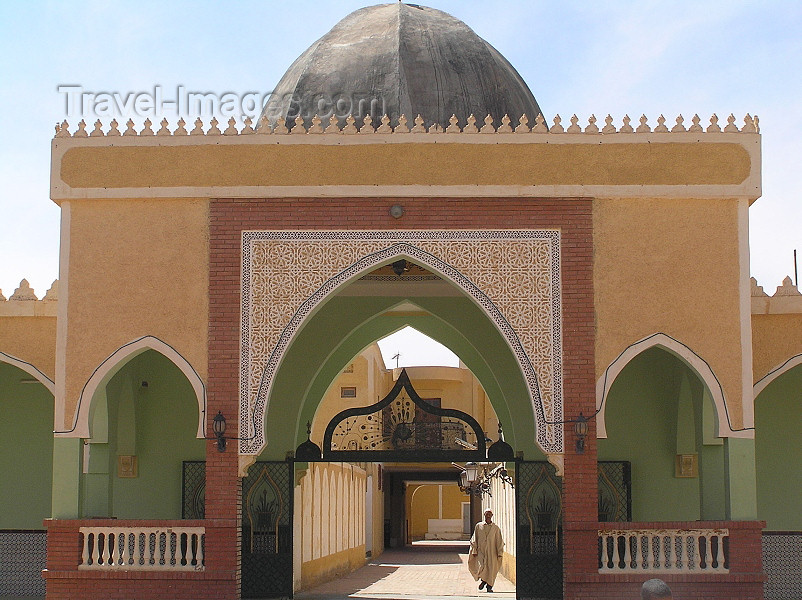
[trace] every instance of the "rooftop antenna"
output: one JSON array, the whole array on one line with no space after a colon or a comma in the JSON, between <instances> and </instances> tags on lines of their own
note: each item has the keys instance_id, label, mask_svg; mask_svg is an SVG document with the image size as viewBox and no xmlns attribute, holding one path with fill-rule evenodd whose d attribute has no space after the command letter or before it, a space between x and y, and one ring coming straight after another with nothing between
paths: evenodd
<instances>
[{"instance_id":1,"label":"rooftop antenna","mask_svg":"<svg viewBox=\"0 0 802 600\"><path fill-rule=\"evenodd\" d=\"M391 356L391 360L395 359L396 361L396 369L400 367L399 366L400 353L398 353L392 357Z\"/></svg>"},{"instance_id":2,"label":"rooftop antenna","mask_svg":"<svg viewBox=\"0 0 802 600\"><path fill-rule=\"evenodd\" d=\"M797 265L797 251L795 248L793 252L794 258L794 285L798 287Z\"/></svg>"}]
</instances>

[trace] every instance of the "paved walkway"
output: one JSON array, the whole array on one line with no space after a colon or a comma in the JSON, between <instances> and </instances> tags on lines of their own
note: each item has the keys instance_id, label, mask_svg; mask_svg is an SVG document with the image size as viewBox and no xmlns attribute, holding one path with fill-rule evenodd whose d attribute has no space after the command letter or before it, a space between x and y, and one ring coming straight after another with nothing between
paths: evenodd
<instances>
[{"instance_id":1,"label":"paved walkway","mask_svg":"<svg viewBox=\"0 0 802 600\"><path fill-rule=\"evenodd\" d=\"M468 544L421 542L410 548L398 550L386 550L377 558L350 574L312 589L296 593L294 598L302 600L336 600L349 598L387 600L435 600L439 599L458 600L464 598L515 599L515 586L499 574L492 593L480 592L467 567Z\"/></svg>"}]
</instances>

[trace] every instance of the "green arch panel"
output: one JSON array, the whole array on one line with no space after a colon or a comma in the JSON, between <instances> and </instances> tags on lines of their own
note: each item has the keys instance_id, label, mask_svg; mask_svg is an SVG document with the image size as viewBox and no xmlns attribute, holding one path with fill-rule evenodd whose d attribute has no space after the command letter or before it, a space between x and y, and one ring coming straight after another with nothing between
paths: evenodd
<instances>
[{"instance_id":1,"label":"green arch panel","mask_svg":"<svg viewBox=\"0 0 802 600\"><path fill-rule=\"evenodd\" d=\"M758 518L767 521L767 530L802 531L802 496L799 489L799 483L802 479L802 364L781 375L767 386L755 400L755 423L756 429L755 444L758 511Z\"/></svg>"},{"instance_id":2,"label":"green arch panel","mask_svg":"<svg viewBox=\"0 0 802 600\"><path fill-rule=\"evenodd\" d=\"M51 492L53 468L53 450L54 398L46 387L33 379L31 375L16 366L0 361L0 410L4 416L0 421L0 437L3 441L4 448L0 455L0 529L43 529L42 520L51 516Z\"/></svg>"},{"instance_id":3,"label":"green arch panel","mask_svg":"<svg viewBox=\"0 0 802 600\"><path fill-rule=\"evenodd\" d=\"M505 439L518 451L523 451L527 458L541 458L543 454L535 443L535 421L527 388L516 359L505 340L485 314L467 297L336 296L327 301L307 322L288 349L275 377L265 424L268 445L260 458L281 459L306 438L305 422L312 418L328 387L343 367L371 343L409 324L449 348L476 376L483 386L505 428ZM384 314L402 301L412 302L430 314L423 315L404 315Z\"/></svg>"}]
</instances>

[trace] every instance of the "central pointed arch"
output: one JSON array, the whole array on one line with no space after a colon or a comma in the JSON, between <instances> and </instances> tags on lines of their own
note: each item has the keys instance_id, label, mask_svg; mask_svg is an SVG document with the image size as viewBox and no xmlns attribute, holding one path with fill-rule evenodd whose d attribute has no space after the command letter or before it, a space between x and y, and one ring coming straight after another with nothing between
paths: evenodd
<instances>
[{"instance_id":1,"label":"central pointed arch","mask_svg":"<svg viewBox=\"0 0 802 600\"><path fill-rule=\"evenodd\" d=\"M560 260L560 232L551 230L528 231L364 232L243 232L242 273L243 293L242 308L240 428L240 454L257 455L266 445L264 426L274 379L285 355L296 335L327 299L348 284L374 269L402 259L419 264L453 285L474 303L497 329L515 357L528 388L530 404L536 426L536 443L547 453L561 453L563 448L562 429L554 424L562 419ZM505 240L534 241L546 247L546 251L539 254L538 259L547 263L547 309L551 319L549 331L552 405L550 419L546 418L538 375L532 361L517 331L493 299L460 268L435 255L431 249L455 240L466 245L489 240L502 244ZM249 388L255 375L250 353L250 314L256 308L251 293L251 271L256 242L265 240L308 241L311 254L319 249L314 245L320 241L335 242L368 238L375 250L364 255L324 280L314 292L299 303L278 336L260 372L258 386L254 395Z\"/></svg>"}]
</instances>

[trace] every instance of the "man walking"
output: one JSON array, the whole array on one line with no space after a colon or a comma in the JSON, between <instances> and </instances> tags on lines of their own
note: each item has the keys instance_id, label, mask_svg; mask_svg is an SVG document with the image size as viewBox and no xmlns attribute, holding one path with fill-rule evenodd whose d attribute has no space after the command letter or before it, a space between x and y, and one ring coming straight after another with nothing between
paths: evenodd
<instances>
[{"instance_id":1,"label":"man walking","mask_svg":"<svg viewBox=\"0 0 802 600\"><path fill-rule=\"evenodd\" d=\"M500 568L503 555L504 544L500 529L492 520L493 512L489 509L484 512L485 521L476 524L470 543L470 551L468 561L468 568L475 580L481 580L479 587L480 591L485 588L487 592L492 593L492 588Z\"/></svg>"}]
</instances>

